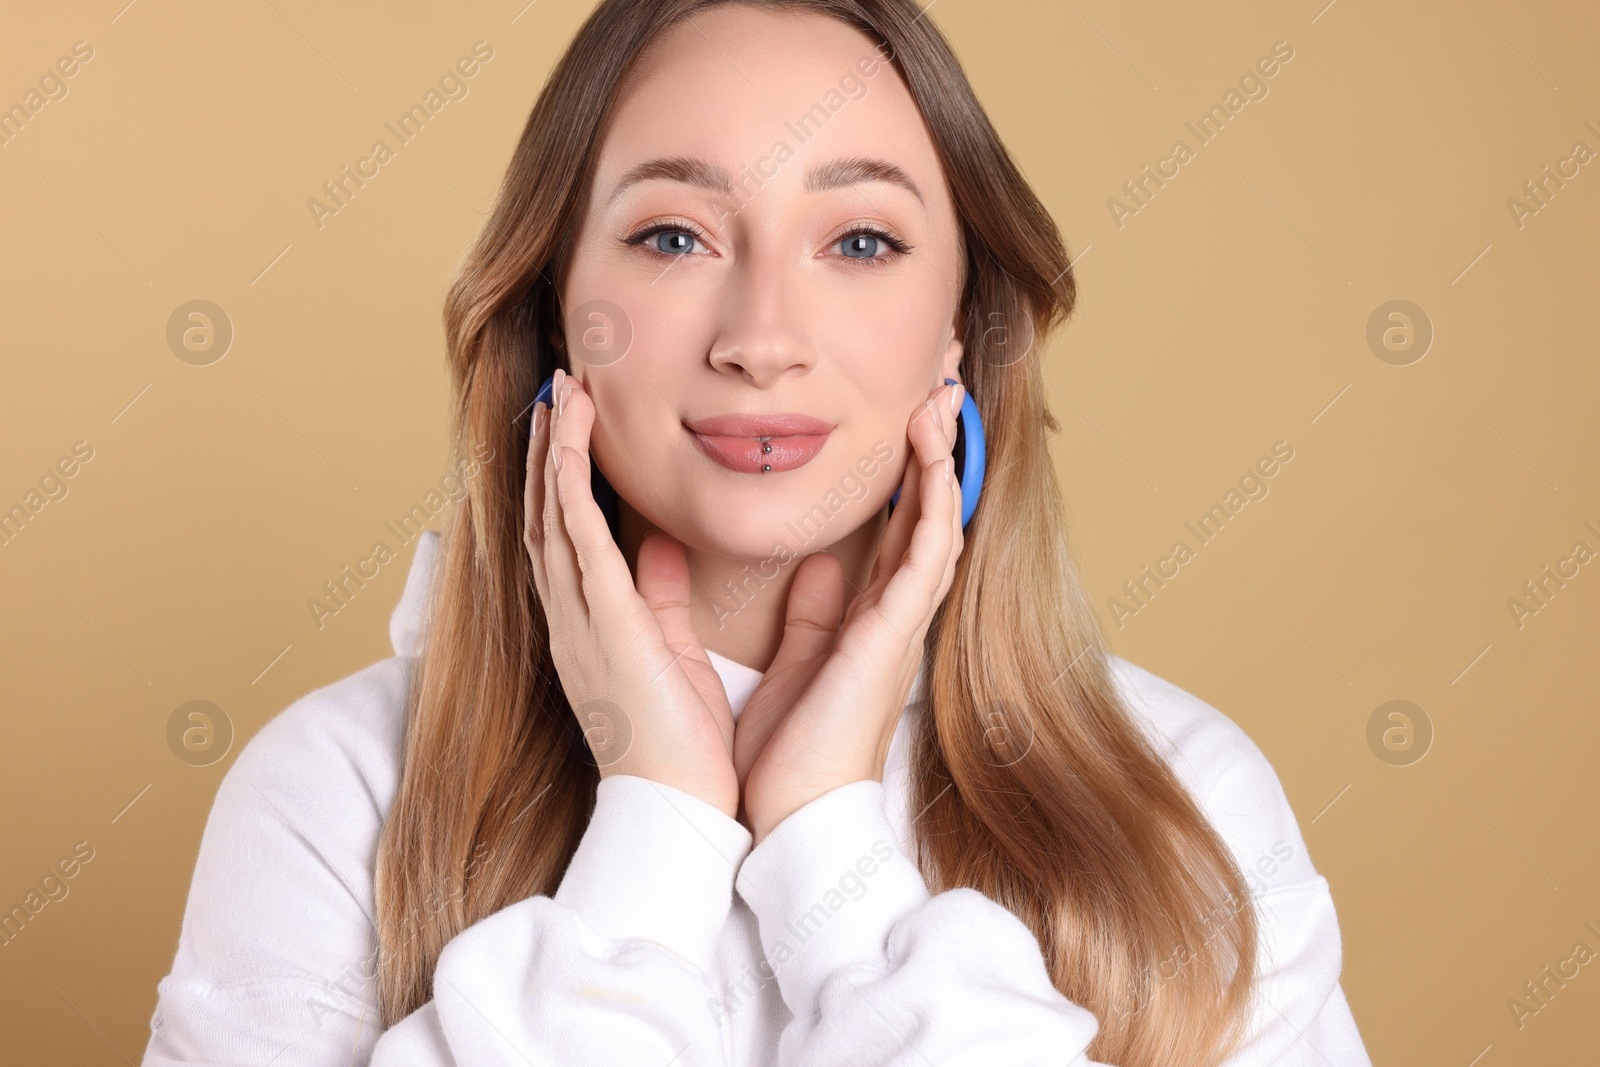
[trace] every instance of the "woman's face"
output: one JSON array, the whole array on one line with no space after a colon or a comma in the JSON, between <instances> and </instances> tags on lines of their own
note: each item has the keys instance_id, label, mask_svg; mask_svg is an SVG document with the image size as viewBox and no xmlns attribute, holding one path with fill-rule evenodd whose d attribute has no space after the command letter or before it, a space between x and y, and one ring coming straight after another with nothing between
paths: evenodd
<instances>
[{"instance_id":1,"label":"woman's face","mask_svg":"<svg viewBox=\"0 0 1600 1067\"><path fill-rule=\"evenodd\" d=\"M699 550L746 559L769 558L780 545L797 555L831 545L877 515L899 485L909 454L907 420L946 377L960 379L956 315L962 254L954 208L919 111L898 76L868 37L827 16L776 14L734 4L706 12L655 40L625 88L608 128L561 294L568 362L597 407L590 451L618 494L649 522ZM801 417L785 426L738 420L784 415Z\"/></svg>"}]
</instances>

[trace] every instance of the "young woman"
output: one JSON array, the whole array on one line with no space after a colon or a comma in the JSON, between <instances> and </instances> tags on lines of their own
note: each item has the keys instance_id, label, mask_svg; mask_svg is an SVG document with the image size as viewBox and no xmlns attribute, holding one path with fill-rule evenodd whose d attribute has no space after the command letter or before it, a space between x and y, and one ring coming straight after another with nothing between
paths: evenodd
<instances>
[{"instance_id":1,"label":"young woman","mask_svg":"<svg viewBox=\"0 0 1600 1067\"><path fill-rule=\"evenodd\" d=\"M1007 155L945 41L912 0L604 0L580 30L534 107L488 223L452 285L446 309L459 456L484 456L442 538L424 535L391 629L396 656L300 700L253 737L226 776L208 821L172 973L162 981L146 1063L447 1065L1102 1064L1137 1067L1369 1064L1340 985L1337 916L1270 763L1224 714L1106 650L1067 551L1040 361L1043 339L1073 308L1075 281L1058 231Z\"/></svg>"}]
</instances>

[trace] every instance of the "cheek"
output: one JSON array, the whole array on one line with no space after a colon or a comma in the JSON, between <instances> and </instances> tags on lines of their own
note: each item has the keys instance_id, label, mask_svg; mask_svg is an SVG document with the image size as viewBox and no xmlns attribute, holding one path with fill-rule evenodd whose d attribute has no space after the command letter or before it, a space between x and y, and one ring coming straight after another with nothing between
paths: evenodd
<instances>
[{"instance_id":1,"label":"cheek","mask_svg":"<svg viewBox=\"0 0 1600 1067\"><path fill-rule=\"evenodd\" d=\"M674 380L686 368L703 358L711 343L711 318L706 309L713 296L701 282L641 263L622 253L605 257L587 257L575 266L563 300L566 333L575 363L587 360L595 372L625 372L635 388L649 391L647 383ZM619 358L613 353L585 360L579 331L598 323L629 339L626 353Z\"/></svg>"},{"instance_id":2,"label":"cheek","mask_svg":"<svg viewBox=\"0 0 1600 1067\"><path fill-rule=\"evenodd\" d=\"M828 353L839 375L857 384L863 394L885 401L919 402L934 387L943 347L942 315L947 315L936 295L920 290L901 290L880 286L863 286L812 317L811 328L821 351Z\"/></svg>"},{"instance_id":3,"label":"cheek","mask_svg":"<svg viewBox=\"0 0 1600 1067\"><path fill-rule=\"evenodd\" d=\"M636 492L661 482L683 458L678 451L683 434L676 411L662 399L650 379L628 365L636 352L614 366L591 372L586 379L596 410L590 434L590 451L616 487L626 486Z\"/></svg>"}]
</instances>

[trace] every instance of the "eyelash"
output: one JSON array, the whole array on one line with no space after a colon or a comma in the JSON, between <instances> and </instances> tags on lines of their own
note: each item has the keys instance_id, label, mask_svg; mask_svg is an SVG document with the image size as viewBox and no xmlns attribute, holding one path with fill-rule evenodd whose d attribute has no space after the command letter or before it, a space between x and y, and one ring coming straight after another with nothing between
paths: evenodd
<instances>
[{"instance_id":1,"label":"eyelash","mask_svg":"<svg viewBox=\"0 0 1600 1067\"><path fill-rule=\"evenodd\" d=\"M830 246L853 236L870 235L885 243L890 249L890 254L868 257L843 256L839 258L866 265L871 269L895 260L911 252L914 247L891 233L875 225L863 223L852 228L839 236ZM682 219L668 219L649 224L622 241L625 245L642 247L648 254L663 259L686 258L686 254L665 253L644 243L663 232L680 232L688 234L698 241L704 241L704 234L698 227Z\"/></svg>"}]
</instances>

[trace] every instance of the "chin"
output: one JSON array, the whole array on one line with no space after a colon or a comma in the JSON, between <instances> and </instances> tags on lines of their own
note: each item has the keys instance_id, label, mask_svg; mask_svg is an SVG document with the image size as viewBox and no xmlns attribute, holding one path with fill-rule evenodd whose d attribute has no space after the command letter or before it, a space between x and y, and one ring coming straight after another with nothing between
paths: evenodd
<instances>
[{"instance_id":1,"label":"chin","mask_svg":"<svg viewBox=\"0 0 1600 1067\"><path fill-rule=\"evenodd\" d=\"M716 499L690 501L687 509L681 501L675 502L674 513L656 525L693 549L727 557L766 563L764 573L770 578L779 567L799 557L828 547L848 534L859 522L854 512L864 505L859 501L848 501L835 512L804 493L773 495L757 503L722 494Z\"/></svg>"}]
</instances>

